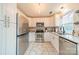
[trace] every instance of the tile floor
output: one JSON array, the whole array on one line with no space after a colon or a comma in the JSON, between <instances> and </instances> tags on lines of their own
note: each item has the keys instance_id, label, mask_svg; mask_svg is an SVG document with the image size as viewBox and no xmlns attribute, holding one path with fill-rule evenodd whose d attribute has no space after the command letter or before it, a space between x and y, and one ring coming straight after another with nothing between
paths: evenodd
<instances>
[{"instance_id":1,"label":"tile floor","mask_svg":"<svg viewBox=\"0 0 79 59\"><path fill-rule=\"evenodd\" d=\"M49 42L40 43L34 42L30 42L30 44L28 48L25 53L25 55L57 55L58 54L56 50L53 45Z\"/></svg>"}]
</instances>

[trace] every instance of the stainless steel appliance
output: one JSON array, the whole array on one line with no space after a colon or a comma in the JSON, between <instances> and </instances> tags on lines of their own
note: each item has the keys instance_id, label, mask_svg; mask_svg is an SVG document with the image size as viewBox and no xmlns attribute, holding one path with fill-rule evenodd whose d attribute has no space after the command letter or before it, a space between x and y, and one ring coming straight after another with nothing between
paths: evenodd
<instances>
[{"instance_id":1,"label":"stainless steel appliance","mask_svg":"<svg viewBox=\"0 0 79 59\"><path fill-rule=\"evenodd\" d=\"M17 52L15 52L19 55L23 55L25 52L28 46L28 42L29 44L28 39L28 23L27 19L26 19L21 15L17 15L17 43L16 41L17 45L16 49L17 47Z\"/></svg>"},{"instance_id":2,"label":"stainless steel appliance","mask_svg":"<svg viewBox=\"0 0 79 59\"><path fill-rule=\"evenodd\" d=\"M36 23L36 42L44 42L44 23Z\"/></svg>"}]
</instances>

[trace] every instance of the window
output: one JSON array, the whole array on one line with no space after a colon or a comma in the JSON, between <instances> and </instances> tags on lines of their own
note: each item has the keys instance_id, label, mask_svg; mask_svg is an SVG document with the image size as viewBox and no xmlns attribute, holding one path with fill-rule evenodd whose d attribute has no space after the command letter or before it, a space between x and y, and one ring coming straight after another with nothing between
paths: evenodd
<instances>
[{"instance_id":1,"label":"window","mask_svg":"<svg viewBox=\"0 0 79 59\"><path fill-rule=\"evenodd\" d=\"M71 13L66 14L68 15L63 16L63 17L60 22L60 26L63 26L65 31L65 33L72 33L73 29L73 14Z\"/></svg>"}]
</instances>

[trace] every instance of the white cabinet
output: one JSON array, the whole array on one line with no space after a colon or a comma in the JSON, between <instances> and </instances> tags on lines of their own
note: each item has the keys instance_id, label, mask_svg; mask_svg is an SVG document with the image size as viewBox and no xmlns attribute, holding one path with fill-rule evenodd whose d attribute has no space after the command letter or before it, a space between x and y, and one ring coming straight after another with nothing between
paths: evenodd
<instances>
[{"instance_id":1,"label":"white cabinet","mask_svg":"<svg viewBox=\"0 0 79 59\"><path fill-rule=\"evenodd\" d=\"M0 54L2 54L2 34L1 33L3 32L2 27L3 22L0 21Z\"/></svg>"},{"instance_id":2,"label":"white cabinet","mask_svg":"<svg viewBox=\"0 0 79 59\"><path fill-rule=\"evenodd\" d=\"M16 54L16 24L10 23L9 22L9 26L10 27L6 28L6 34L7 32L6 39L6 54L11 55L12 54Z\"/></svg>"},{"instance_id":3,"label":"white cabinet","mask_svg":"<svg viewBox=\"0 0 79 59\"><path fill-rule=\"evenodd\" d=\"M3 36L5 36L4 32L5 32L4 26L4 22L2 21L0 21L0 55L3 54L5 54L5 45L6 47L5 42L5 37Z\"/></svg>"},{"instance_id":4,"label":"white cabinet","mask_svg":"<svg viewBox=\"0 0 79 59\"><path fill-rule=\"evenodd\" d=\"M2 11L2 4L0 4L0 19L1 21Z\"/></svg>"},{"instance_id":5,"label":"white cabinet","mask_svg":"<svg viewBox=\"0 0 79 59\"><path fill-rule=\"evenodd\" d=\"M56 49L59 54L59 37L56 33L52 33L53 39L51 39L52 46L53 45Z\"/></svg>"},{"instance_id":6,"label":"white cabinet","mask_svg":"<svg viewBox=\"0 0 79 59\"><path fill-rule=\"evenodd\" d=\"M9 22L16 23L16 18L15 20L16 17L17 7L16 3L5 3L4 6L4 10L5 8L4 13L7 18L10 18Z\"/></svg>"},{"instance_id":7,"label":"white cabinet","mask_svg":"<svg viewBox=\"0 0 79 59\"><path fill-rule=\"evenodd\" d=\"M0 4L0 55L9 55L10 54L11 55L11 54L14 54L15 55L16 54L16 10L13 9L16 9L16 7L15 7L16 4L9 4L8 2L7 4L4 3L4 4ZM8 6L8 7L7 6ZM10 7L9 7L10 6ZM9 8L9 9L8 8ZM5 16L6 16L6 17Z\"/></svg>"},{"instance_id":8,"label":"white cabinet","mask_svg":"<svg viewBox=\"0 0 79 59\"><path fill-rule=\"evenodd\" d=\"M49 32L45 32L44 35L44 40L46 41L50 41L51 39L51 33Z\"/></svg>"},{"instance_id":9,"label":"white cabinet","mask_svg":"<svg viewBox=\"0 0 79 59\"><path fill-rule=\"evenodd\" d=\"M0 20L4 20L4 12L5 14L4 10L4 6L3 8L4 4L0 3Z\"/></svg>"},{"instance_id":10,"label":"white cabinet","mask_svg":"<svg viewBox=\"0 0 79 59\"><path fill-rule=\"evenodd\" d=\"M59 37L56 33L50 32L45 32L44 35L44 40L47 41L51 42L51 43L56 49L59 54Z\"/></svg>"},{"instance_id":11,"label":"white cabinet","mask_svg":"<svg viewBox=\"0 0 79 59\"><path fill-rule=\"evenodd\" d=\"M9 26L10 27L6 27L3 25L5 25L3 21L0 21L0 55L6 55L4 54L8 55L11 54L9 55L14 54L15 56L16 52L16 24L14 24L10 23Z\"/></svg>"},{"instance_id":12,"label":"white cabinet","mask_svg":"<svg viewBox=\"0 0 79 59\"><path fill-rule=\"evenodd\" d=\"M34 43L35 39L35 32L30 32L29 35L29 42L33 41Z\"/></svg>"},{"instance_id":13,"label":"white cabinet","mask_svg":"<svg viewBox=\"0 0 79 59\"><path fill-rule=\"evenodd\" d=\"M10 18L9 22L16 23L16 18L15 20L16 17L17 7L16 3L0 3L0 20L4 20L4 22L6 18Z\"/></svg>"},{"instance_id":14,"label":"white cabinet","mask_svg":"<svg viewBox=\"0 0 79 59\"><path fill-rule=\"evenodd\" d=\"M74 23L75 22L79 22L79 13L74 13L73 18Z\"/></svg>"}]
</instances>

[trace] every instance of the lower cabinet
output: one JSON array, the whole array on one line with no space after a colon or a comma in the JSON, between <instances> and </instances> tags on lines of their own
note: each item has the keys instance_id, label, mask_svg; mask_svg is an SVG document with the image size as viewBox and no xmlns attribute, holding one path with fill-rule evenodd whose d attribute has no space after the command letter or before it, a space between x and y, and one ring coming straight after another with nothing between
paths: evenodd
<instances>
[{"instance_id":1,"label":"lower cabinet","mask_svg":"<svg viewBox=\"0 0 79 59\"><path fill-rule=\"evenodd\" d=\"M54 46L58 53L59 55L59 36L57 34L53 33L52 32L52 37L51 42L53 46Z\"/></svg>"},{"instance_id":2,"label":"lower cabinet","mask_svg":"<svg viewBox=\"0 0 79 59\"><path fill-rule=\"evenodd\" d=\"M31 41L35 42L36 36L35 38L36 34L33 32L29 32L29 42L33 42Z\"/></svg>"},{"instance_id":3,"label":"lower cabinet","mask_svg":"<svg viewBox=\"0 0 79 59\"><path fill-rule=\"evenodd\" d=\"M16 24L10 23L9 24L9 25L6 29L6 48L5 46L6 50L6 54L9 55L15 55L16 53Z\"/></svg>"},{"instance_id":4,"label":"lower cabinet","mask_svg":"<svg viewBox=\"0 0 79 59\"><path fill-rule=\"evenodd\" d=\"M50 41L51 37L51 33L49 32L45 32L44 35L44 41Z\"/></svg>"},{"instance_id":5,"label":"lower cabinet","mask_svg":"<svg viewBox=\"0 0 79 59\"><path fill-rule=\"evenodd\" d=\"M77 53L77 44L76 44L65 39L60 37L59 40L59 54L62 55L76 55Z\"/></svg>"},{"instance_id":6,"label":"lower cabinet","mask_svg":"<svg viewBox=\"0 0 79 59\"><path fill-rule=\"evenodd\" d=\"M0 55L15 55L16 53L16 24L10 23L9 22L9 26L6 26L4 22L2 21L0 21Z\"/></svg>"},{"instance_id":7,"label":"lower cabinet","mask_svg":"<svg viewBox=\"0 0 79 59\"><path fill-rule=\"evenodd\" d=\"M4 26L4 22L2 21L0 21L0 55L4 55L5 54L5 50L6 44L5 45L6 40L5 42L6 38L6 34Z\"/></svg>"}]
</instances>

